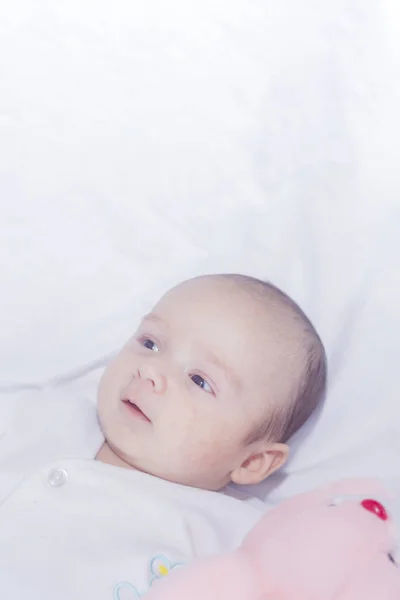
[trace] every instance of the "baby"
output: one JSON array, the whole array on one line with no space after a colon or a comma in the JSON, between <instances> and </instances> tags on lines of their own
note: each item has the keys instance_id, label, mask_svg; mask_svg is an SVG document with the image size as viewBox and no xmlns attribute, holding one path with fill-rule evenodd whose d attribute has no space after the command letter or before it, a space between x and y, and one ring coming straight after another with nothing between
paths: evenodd
<instances>
[{"instance_id":1,"label":"baby","mask_svg":"<svg viewBox=\"0 0 400 600\"><path fill-rule=\"evenodd\" d=\"M91 402L51 389L37 397L0 400L0 589L7 600L55 600L89 598L122 600L142 597L155 580L194 558L233 549L261 515L256 507L229 495L227 484L258 484L284 464L288 454L287 442L319 405L326 387L326 359L323 345L309 320L292 300L272 285L244 275L212 275L188 280L168 292L142 321L136 333L105 370L99 386L97 408Z\"/></svg>"},{"instance_id":2,"label":"baby","mask_svg":"<svg viewBox=\"0 0 400 600\"><path fill-rule=\"evenodd\" d=\"M107 440L96 458L114 465L137 469L177 483L213 490L221 489L230 481L239 484L253 484L261 481L285 463L288 452L286 442L304 423L318 405L325 386L325 357L323 347L313 327L298 307L281 292L269 284L242 275L200 277L183 283L166 294L142 322L138 330L105 372L99 388L98 415Z\"/></svg>"}]
</instances>

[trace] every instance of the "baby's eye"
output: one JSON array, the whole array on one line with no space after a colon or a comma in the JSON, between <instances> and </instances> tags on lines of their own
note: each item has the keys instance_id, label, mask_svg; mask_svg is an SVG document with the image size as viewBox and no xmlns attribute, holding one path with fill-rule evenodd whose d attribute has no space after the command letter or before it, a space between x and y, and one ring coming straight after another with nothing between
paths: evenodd
<instances>
[{"instance_id":1,"label":"baby's eye","mask_svg":"<svg viewBox=\"0 0 400 600\"><path fill-rule=\"evenodd\" d=\"M195 384L206 392L209 393L213 393L213 391L211 387L205 379L201 376L197 374L195 374L190 376L192 380Z\"/></svg>"},{"instance_id":2,"label":"baby's eye","mask_svg":"<svg viewBox=\"0 0 400 600\"><path fill-rule=\"evenodd\" d=\"M146 338L142 340L141 339L141 344L146 348L154 352L159 352L159 349L156 343L150 339Z\"/></svg>"}]
</instances>

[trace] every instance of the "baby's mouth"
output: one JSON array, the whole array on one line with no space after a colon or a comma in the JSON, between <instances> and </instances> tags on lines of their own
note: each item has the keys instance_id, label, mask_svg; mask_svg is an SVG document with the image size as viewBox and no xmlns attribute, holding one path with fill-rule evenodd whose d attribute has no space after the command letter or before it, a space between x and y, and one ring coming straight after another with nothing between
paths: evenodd
<instances>
[{"instance_id":1,"label":"baby's mouth","mask_svg":"<svg viewBox=\"0 0 400 600\"><path fill-rule=\"evenodd\" d=\"M150 419L148 418L133 400L127 399L129 398L125 398L122 400L125 405L132 415L145 421L149 423L151 423Z\"/></svg>"}]
</instances>

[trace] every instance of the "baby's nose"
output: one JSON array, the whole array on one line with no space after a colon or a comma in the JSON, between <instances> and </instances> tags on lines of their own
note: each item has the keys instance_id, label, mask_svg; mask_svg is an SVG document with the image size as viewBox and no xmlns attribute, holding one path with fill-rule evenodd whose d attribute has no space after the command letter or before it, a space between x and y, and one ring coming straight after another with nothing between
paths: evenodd
<instances>
[{"instance_id":1,"label":"baby's nose","mask_svg":"<svg viewBox=\"0 0 400 600\"><path fill-rule=\"evenodd\" d=\"M138 370L138 374L141 379L149 381L153 387L153 391L160 394L164 392L166 388L166 379L164 375L159 372L151 365L147 364L141 366Z\"/></svg>"}]
</instances>

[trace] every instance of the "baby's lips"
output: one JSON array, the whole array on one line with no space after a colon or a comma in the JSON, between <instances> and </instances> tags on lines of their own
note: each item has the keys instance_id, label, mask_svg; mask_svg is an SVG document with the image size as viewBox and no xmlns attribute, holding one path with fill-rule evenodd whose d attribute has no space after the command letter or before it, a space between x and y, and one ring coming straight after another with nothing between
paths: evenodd
<instances>
[{"instance_id":1,"label":"baby's lips","mask_svg":"<svg viewBox=\"0 0 400 600\"><path fill-rule=\"evenodd\" d=\"M131 404L137 408L150 423L152 421L151 420L147 413L147 411L143 410L142 406L143 404L141 400L136 397L138 396L132 393L124 393L121 397L122 402Z\"/></svg>"}]
</instances>

